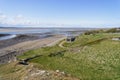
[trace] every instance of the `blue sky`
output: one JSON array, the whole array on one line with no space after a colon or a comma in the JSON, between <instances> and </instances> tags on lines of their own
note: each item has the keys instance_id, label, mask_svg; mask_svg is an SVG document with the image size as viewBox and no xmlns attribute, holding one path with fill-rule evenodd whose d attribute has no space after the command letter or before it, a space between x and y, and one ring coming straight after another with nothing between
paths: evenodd
<instances>
[{"instance_id":1,"label":"blue sky","mask_svg":"<svg viewBox=\"0 0 120 80\"><path fill-rule=\"evenodd\" d=\"M119 27L120 25L120 0L0 0L0 25L3 26L21 26L38 27Z\"/></svg>"}]
</instances>

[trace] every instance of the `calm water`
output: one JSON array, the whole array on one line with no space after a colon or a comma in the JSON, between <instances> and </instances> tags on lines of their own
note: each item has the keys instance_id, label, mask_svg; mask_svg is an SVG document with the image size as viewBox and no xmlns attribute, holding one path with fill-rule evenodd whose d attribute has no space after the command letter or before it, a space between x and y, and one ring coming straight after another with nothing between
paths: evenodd
<instances>
[{"instance_id":1,"label":"calm water","mask_svg":"<svg viewBox=\"0 0 120 80\"><path fill-rule=\"evenodd\" d=\"M3 36L5 37L0 37L0 40L4 40L9 39L16 37L16 35L12 34L14 35Z\"/></svg>"},{"instance_id":2,"label":"calm water","mask_svg":"<svg viewBox=\"0 0 120 80\"><path fill-rule=\"evenodd\" d=\"M27 28L23 29L25 28L20 28L16 29L12 28L14 29L0 29L0 34L12 34L7 36L1 37L0 36L0 40L4 40L16 37L17 34L27 34L36 33L40 33L44 35L46 34L44 33L49 33L58 34L62 34L67 35L71 34L72 31L81 31L81 29L53 29L55 28L51 29L25 29ZM78 34L82 33L80 32L81 33L76 33Z\"/></svg>"},{"instance_id":3,"label":"calm water","mask_svg":"<svg viewBox=\"0 0 120 80\"><path fill-rule=\"evenodd\" d=\"M2 31L0 31L0 34L21 34L34 33L44 33L51 32L51 30L47 29L9 29L5 30L5 29Z\"/></svg>"}]
</instances>

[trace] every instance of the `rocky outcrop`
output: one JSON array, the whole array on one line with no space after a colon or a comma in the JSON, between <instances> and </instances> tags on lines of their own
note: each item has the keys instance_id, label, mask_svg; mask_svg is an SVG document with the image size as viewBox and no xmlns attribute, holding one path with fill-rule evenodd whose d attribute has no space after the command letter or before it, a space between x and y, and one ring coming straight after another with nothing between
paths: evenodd
<instances>
[{"instance_id":1,"label":"rocky outcrop","mask_svg":"<svg viewBox=\"0 0 120 80\"><path fill-rule=\"evenodd\" d=\"M16 51L12 51L14 52L10 52L4 55L0 56L0 64L8 63L8 62L16 60L16 56L18 55Z\"/></svg>"}]
</instances>

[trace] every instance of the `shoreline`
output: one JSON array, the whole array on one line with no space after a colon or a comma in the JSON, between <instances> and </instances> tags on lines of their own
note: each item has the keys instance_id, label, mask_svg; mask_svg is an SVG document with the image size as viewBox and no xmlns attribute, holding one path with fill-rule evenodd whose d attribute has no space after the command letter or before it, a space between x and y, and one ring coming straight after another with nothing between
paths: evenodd
<instances>
[{"instance_id":1,"label":"shoreline","mask_svg":"<svg viewBox=\"0 0 120 80\"><path fill-rule=\"evenodd\" d=\"M1 37L9 36L11 34L0 34L0 38Z\"/></svg>"},{"instance_id":2,"label":"shoreline","mask_svg":"<svg viewBox=\"0 0 120 80\"><path fill-rule=\"evenodd\" d=\"M66 38L64 35L54 35L49 37L43 38L41 40L41 38L33 40L26 41L22 42L12 45L8 46L4 48L1 48L0 51L0 65L2 63L6 63L10 61L15 59L16 56L20 55L25 52L31 50L39 48L48 46L52 46L56 44L60 41Z\"/></svg>"},{"instance_id":3,"label":"shoreline","mask_svg":"<svg viewBox=\"0 0 120 80\"><path fill-rule=\"evenodd\" d=\"M41 39L49 37L50 37L54 36L50 34L49 36L47 33L43 35L44 34L40 34L38 33L36 34L16 34L16 36L12 38L10 38L10 40L8 35L8 39L3 40L5 39L1 40L0 41L0 49L5 48L9 46L11 46L22 42L36 40ZM5 35L7 34L3 34ZM3 36L5 37L7 36Z\"/></svg>"}]
</instances>

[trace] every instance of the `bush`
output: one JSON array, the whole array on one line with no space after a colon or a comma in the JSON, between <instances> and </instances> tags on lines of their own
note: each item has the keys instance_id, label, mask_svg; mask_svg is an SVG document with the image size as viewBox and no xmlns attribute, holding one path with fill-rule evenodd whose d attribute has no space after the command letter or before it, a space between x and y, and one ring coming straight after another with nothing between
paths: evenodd
<instances>
[{"instance_id":1,"label":"bush","mask_svg":"<svg viewBox=\"0 0 120 80\"><path fill-rule=\"evenodd\" d=\"M88 31L84 33L86 35L95 34L104 32L104 30L100 29L102 30L96 30Z\"/></svg>"},{"instance_id":2,"label":"bush","mask_svg":"<svg viewBox=\"0 0 120 80\"><path fill-rule=\"evenodd\" d=\"M107 29L106 33L113 33L117 32L117 29L115 28L113 28L108 30Z\"/></svg>"}]
</instances>

